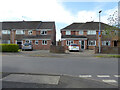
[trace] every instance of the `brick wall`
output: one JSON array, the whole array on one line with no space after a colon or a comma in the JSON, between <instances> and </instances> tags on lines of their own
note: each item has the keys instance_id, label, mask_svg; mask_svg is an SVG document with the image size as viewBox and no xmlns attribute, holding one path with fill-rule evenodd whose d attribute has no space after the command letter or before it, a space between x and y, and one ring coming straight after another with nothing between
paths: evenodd
<instances>
[{"instance_id":1,"label":"brick wall","mask_svg":"<svg viewBox=\"0 0 120 90\"><path fill-rule=\"evenodd\" d=\"M50 52L53 53L65 53L65 47L63 46L57 46L51 45L50 48Z\"/></svg>"},{"instance_id":2,"label":"brick wall","mask_svg":"<svg viewBox=\"0 0 120 90\"><path fill-rule=\"evenodd\" d=\"M106 46L105 48L105 46L101 48L101 53L106 54L120 54L120 47L108 47ZM99 48L97 47L95 47L95 53L99 53Z\"/></svg>"}]
</instances>

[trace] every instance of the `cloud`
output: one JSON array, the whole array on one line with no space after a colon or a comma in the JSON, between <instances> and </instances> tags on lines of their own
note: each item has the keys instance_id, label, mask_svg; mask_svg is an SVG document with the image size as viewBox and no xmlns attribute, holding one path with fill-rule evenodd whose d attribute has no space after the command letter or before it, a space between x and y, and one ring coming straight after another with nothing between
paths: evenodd
<instances>
[{"instance_id":1,"label":"cloud","mask_svg":"<svg viewBox=\"0 0 120 90\"><path fill-rule=\"evenodd\" d=\"M27 17L23 19L33 20L51 21L55 21L65 23L71 22L73 17L70 12L69 12L63 8L62 3L59 3L55 0L18 0L20 1L16 0L3 0L1 1L2 5L0 7L1 8L0 11L1 12L0 16L2 20L12 20L13 18L17 18L18 20L22 20L22 18L23 20L22 16Z\"/></svg>"},{"instance_id":2,"label":"cloud","mask_svg":"<svg viewBox=\"0 0 120 90\"><path fill-rule=\"evenodd\" d=\"M68 9L65 9L62 3L63 2L58 2L58 0L0 0L1 3L0 8L0 21L11 21L16 20L31 20L36 21L34 20L41 21L54 21L58 24L55 25L60 25L57 23L62 23L66 25L68 25L74 22L80 22L95 21L99 21L98 11L96 10L87 11L87 10L78 11L77 15L75 15L67 10ZM116 6L115 8L102 12L101 15L101 21L107 23L107 19L111 13L118 9L117 8ZM57 28L57 40L58 40L60 36L60 32L59 32L62 27L61 28ZM103 15L102 13L103 13L105 14Z\"/></svg>"}]
</instances>

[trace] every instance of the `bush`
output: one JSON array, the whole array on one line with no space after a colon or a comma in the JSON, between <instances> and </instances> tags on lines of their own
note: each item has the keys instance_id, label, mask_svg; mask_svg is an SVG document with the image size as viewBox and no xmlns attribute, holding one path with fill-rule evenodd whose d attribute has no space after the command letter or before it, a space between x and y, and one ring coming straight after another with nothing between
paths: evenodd
<instances>
[{"instance_id":1,"label":"bush","mask_svg":"<svg viewBox=\"0 0 120 90\"><path fill-rule=\"evenodd\" d=\"M0 44L0 53L1 51L4 52L18 52L19 48L20 47L16 44Z\"/></svg>"}]
</instances>

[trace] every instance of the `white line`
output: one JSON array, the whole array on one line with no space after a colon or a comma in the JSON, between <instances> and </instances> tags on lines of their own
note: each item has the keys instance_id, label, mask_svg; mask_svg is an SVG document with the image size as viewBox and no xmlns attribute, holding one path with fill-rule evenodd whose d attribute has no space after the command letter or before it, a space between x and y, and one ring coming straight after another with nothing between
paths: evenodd
<instances>
[{"instance_id":1,"label":"white line","mask_svg":"<svg viewBox=\"0 0 120 90\"><path fill-rule=\"evenodd\" d=\"M97 77L111 77L108 75L97 75Z\"/></svg>"},{"instance_id":2,"label":"white line","mask_svg":"<svg viewBox=\"0 0 120 90\"><path fill-rule=\"evenodd\" d=\"M103 82L110 83L117 83L117 81L115 80L102 80Z\"/></svg>"},{"instance_id":3,"label":"white line","mask_svg":"<svg viewBox=\"0 0 120 90\"><path fill-rule=\"evenodd\" d=\"M120 77L120 75L114 75L114 77Z\"/></svg>"},{"instance_id":4,"label":"white line","mask_svg":"<svg viewBox=\"0 0 120 90\"><path fill-rule=\"evenodd\" d=\"M79 77L84 77L82 78L88 77L92 77L92 75L79 75Z\"/></svg>"}]
</instances>

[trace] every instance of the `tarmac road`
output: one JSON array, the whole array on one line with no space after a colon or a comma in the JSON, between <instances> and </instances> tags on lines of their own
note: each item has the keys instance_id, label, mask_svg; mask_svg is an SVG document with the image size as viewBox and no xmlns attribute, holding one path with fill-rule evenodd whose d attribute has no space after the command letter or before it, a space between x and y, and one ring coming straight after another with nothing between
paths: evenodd
<instances>
[{"instance_id":1,"label":"tarmac road","mask_svg":"<svg viewBox=\"0 0 120 90\"><path fill-rule=\"evenodd\" d=\"M29 57L21 56L11 55L13 56L6 55L4 56L3 54L2 61L2 71L4 72L27 73L47 74L67 75L70 75L78 77L88 78L96 80L99 80L105 82L110 83L114 85L118 85L118 77L120 76L116 76L118 73L118 59L116 58L104 58L86 57L66 57L62 58L42 57Z\"/></svg>"}]
</instances>

